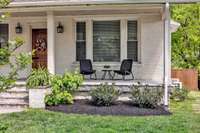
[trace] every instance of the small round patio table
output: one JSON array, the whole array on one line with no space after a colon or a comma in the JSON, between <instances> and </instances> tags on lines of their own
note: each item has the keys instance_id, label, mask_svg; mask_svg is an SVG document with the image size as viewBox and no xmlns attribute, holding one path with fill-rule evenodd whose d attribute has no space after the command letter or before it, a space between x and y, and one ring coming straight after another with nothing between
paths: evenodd
<instances>
[{"instance_id":1,"label":"small round patio table","mask_svg":"<svg viewBox=\"0 0 200 133\"><path fill-rule=\"evenodd\" d=\"M105 80L107 75L108 75L108 79L110 80L114 78L113 77L111 73L113 70L109 69L103 69L102 71L103 73L102 80Z\"/></svg>"}]
</instances>

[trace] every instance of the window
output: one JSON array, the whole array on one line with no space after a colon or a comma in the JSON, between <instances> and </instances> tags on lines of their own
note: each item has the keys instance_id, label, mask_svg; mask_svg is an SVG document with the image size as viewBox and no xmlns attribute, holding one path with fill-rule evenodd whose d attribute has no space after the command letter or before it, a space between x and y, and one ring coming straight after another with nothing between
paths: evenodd
<instances>
[{"instance_id":1,"label":"window","mask_svg":"<svg viewBox=\"0 0 200 133\"><path fill-rule=\"evenodd\" d=\"M8 24L0 24L0 48L6 46L8 41Z\"/></svg>"},{"instance_id":2,"label":"window","mask_svg":"<svg viewBox=\"0 0 200 133\"><path fill-rule=\"evenodd\" d=\"M133 61L137 62L138 60L138 43L137 30L138 32L137 27L137 21L128 21L128 34L127 49L127 58L132 59L133 59Z\"/></svg>"},{"instance_id":3,"label":"window","mask_svg":"<svg viewBox=\"0 0 200 133\"><path fill-rule=\"evenodd\" d=\"M96 62L119 62L120 60L120 21L94 21L93 24L93 61Z\"/></svg>"},{"instance_id":4,"label":"window","mask_svg":"<svg viewBox=\"0 0 200 133\"><path fill-rule=\"evenodd\" d=\"M86 59L86 26L85 22L77 22L76 25L76 61L80 61L82 59Z\"/></svg>"}]
</instances>

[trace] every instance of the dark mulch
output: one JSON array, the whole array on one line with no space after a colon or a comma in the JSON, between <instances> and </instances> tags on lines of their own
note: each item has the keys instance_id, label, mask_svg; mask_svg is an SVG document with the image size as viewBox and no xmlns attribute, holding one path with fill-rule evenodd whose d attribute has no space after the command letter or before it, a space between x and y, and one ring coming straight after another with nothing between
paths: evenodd
<instances>
[{"instance_id":1,"label":"dark mulch","mask_svg":"<svg viewBox=\"0 0 200 133\"><path fill-rule=\"evenodd\" d=\"M170 115L171 113L167 111L162 107L154 108L156 109L141 108L134 106L129 103L118 103L114 105L107 107L100 106L102 107L92 105L89 101L83 100L81 101L77 101L73 103L75 104L69 105L50 106L47 106L46 108L47 110L54 111L63 112L69 114L80 114L99 115L113 115L132 116L141 116L160 115Z\"/></svg>"}]
</instances>

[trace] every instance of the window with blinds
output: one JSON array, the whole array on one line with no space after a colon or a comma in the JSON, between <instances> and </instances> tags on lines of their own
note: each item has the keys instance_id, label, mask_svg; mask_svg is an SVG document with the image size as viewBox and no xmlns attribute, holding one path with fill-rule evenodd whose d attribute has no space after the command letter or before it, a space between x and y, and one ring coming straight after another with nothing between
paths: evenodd
<instances>
[{"instance_id":1,"label":"window with blinds","mask_svg":"<svg viewBox=\"0 0 200 133\"><path fill-rule=\"evenodd\" d=\"M119 62L120 60L120 21L94 21L93 24L93 61L98 62Z\"/></svg>"},{"instance_id":2,"label":"window with blinds","mask_svg":"<svg viewBox=\"0 0 200 133\"><path fill-rule=\"evenodd\" d=\"M138 42L137 31L138 33L137 25L137 21L128 21L128 34L127 49L127 58L132 59L136 62L138 61Z\"/></svg>"},{"instance_id":3,"label":"window with blinds","mask_svg":"<svg viewBox=\"0 0 200 133\"><path fill-rule=\"evenodd\" d=\"M77 22L76 25L76 61L80 61L82 59L86 59L86 26L85 22Z\"/></svg>"},{"instance_id":4,"label":"window with blinds","mask_svg":"<svg viewBox=\"0 0 200 133\"><path fill-rule=\"evenodd\" d=\"M8 33L9 35L8 30L8 24L0 24L0 48L5 47L3 46L7 46L8 38Z\"/></svg>"}]
</instances>

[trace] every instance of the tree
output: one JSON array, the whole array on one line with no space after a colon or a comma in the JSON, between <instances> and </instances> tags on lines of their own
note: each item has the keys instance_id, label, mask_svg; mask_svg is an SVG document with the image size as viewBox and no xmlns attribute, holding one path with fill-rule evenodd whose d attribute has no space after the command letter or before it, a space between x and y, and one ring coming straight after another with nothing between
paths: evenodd
<instances>
[{"instance_id":1,"label":"tree","mask_svg":"<svg viewBox=\"0 0 200 133\"><path fill-rule=\"evenodd\" d=\"M189 4L185 5L179 4L181 5L173 5L171 9L172 18L176 21L180 23L181 25L177 32L172 34L172 66L175 68L193 68L198 69L199 73L200 71L200 4Z\"/></svg>"},{"instance_id":2,"label":"tree","mask_svg":"<svg viewBox=\"0 0 200 133\"><path fill-rule=\"evenodd\" d=\"M24 44L24 43L23 39L19 38L16 38L15 40L7 42L7 45L4 47L0 48L0 68L5 67L3 66L8 65L10 69L10 71L8 74L4 75L0 75L0 91L3 91L9 88L13 85L14 85L15 81L16 81L18 76L18 72L24 69L30 64L31 64L31 59L32 55L30 53L26 53L20 52L22 53L16 54L15 52L18 48ZM6 7L9 3L11 1L7 0L0 0L0 8L2 8ZM6 14L1 14L0 19L2 22L7 16L8 18L8 13L4 13Z\"/></svg>"}]
</instances>

